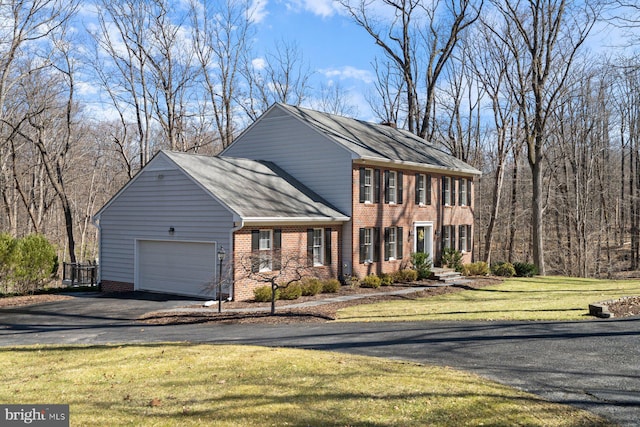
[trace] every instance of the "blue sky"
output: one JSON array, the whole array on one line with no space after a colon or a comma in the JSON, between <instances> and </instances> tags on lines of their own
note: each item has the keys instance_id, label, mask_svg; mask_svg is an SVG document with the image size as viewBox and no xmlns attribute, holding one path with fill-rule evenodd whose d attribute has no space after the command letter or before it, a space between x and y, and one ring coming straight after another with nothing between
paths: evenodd
<instances>
[{"instance_id":1,"label":"blue sky","mask_svg":"<svg viewBox=\"0 0 640 427\"><path fill-rule=\"evenodd\" d=\"M374 77L371 64L375 56L380 54L371 37L345 14L333 0L258 0L257 44L262 47L267 47L279 40L295 41L301 51L305 61L315 73L313 82L317 84L339 82L342 88L348 91L349 101L358 109L358 118L375 121L365 100L365 92L372 90Z\"/></svg>"}]
</instances>

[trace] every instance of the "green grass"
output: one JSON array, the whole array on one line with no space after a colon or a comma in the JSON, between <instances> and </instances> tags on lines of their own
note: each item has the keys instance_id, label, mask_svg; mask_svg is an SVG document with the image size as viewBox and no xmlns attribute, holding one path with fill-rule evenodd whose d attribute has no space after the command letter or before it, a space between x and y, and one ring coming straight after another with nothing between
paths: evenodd
<instances>
[{"instance_id":1,"label":"green grass","mask_svg":"<svg viewBox=\"0 0 640 427\"><path fill-rule=\"evenodd\" d=\"M104 346L33 346L0 349L0 401L5 404L18 403L70 404L71 426L120 425L142 426L282 426L286 425L305 426L449 426L480 425L583 426L606 425L605 421L592 414L566 406L550 403L528 394L456 370L374 358L324 352L242 346L159 344L154 345Z\"/></svg>"},{"instance_id":2,"label":"green grass","mask_svg":"<svg viewBox=\"0 0 640 427\"><path fill-rule=\"evenodd\" d=\"M591 303L618 298L622 296L640 295L640 280L611 281L579 278L557 277L510 278L501 284L474 290L468 290L415 300L404 300L357 306L346 308L338 312L338 320L363 322L372 321L505 320L571 320L590 319L587 306Z\"/></svg>"}]
</instances>

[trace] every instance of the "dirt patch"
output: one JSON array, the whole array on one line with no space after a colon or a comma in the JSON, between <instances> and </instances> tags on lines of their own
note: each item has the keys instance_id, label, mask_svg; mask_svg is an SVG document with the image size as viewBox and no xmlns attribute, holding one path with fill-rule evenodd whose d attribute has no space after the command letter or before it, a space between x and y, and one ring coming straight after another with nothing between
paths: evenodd
<instances>
[{"instance_id":1,"label":"dirt patch","mask_svg":"<svg viewBox=\"0 0 640 427\"><path fill-rule=\"evenodd\" d=\"M39 295L16 296L8 297L4 297L0 298L0 308L23 306L44 303L57 301L70 299L74 298L71 296L55 294L41 294Z\"/></svg>"},{"instance_id":2,"label":"dirt patch","mask_svg":"<svg viewBox=\"0 0 640 427\"><path fill-rule=\"evenodd\" d=\"M385 301L415 299L472 289L477 289L499 283L502 280L491 278L480 278L463 285L441 286L402 295L369 295L392 290L407 289L429 285L435 283L427 281L408 286L397 285L375 289L342 287L338 293L317 295L312 297L303 297L293 301L276 301L276 314L272 316L267 312L225 312L224 309L239 308L270 307L270 303L236 302L223 303L223 313L217 313L217 304L202 312L194 313L158 312L148 313L138 319L151 324L176 324L213 322L218 323L250 323L273 324L308 322L324 322L335 320L337 311L343 308L355 305L368 304ZM280 307L297 303L326 299L344 295L354 295L354 293L363 297L355 300L325 304L312 307L293 309ZM195 308L200 306L190 306Z\"/></svg>"}]
</instances>

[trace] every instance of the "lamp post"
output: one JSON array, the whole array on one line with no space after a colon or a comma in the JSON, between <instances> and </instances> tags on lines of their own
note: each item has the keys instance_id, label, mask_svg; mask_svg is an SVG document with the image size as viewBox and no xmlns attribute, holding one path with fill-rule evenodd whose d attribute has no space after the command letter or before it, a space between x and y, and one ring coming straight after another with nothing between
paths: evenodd
<instances>
[{"instance_id":1,"label":"lamp post","mask_svg":"<svg viewBox=\"0 0 640 427\"><path fill-rule=\"evenodd\" d=\"M219 261L218 280L218 312L221 313L222 299L222 293L221 295L222 287L222 265L226 255L226 253L223 247L221 246L217 253Z\"/></svg>"}]
</instances>

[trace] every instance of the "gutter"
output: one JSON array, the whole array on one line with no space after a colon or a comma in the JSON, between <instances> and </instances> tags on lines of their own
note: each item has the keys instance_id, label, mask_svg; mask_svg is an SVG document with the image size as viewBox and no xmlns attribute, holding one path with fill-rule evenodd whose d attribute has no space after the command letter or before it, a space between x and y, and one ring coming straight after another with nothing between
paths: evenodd
<instances>
[{"instance_id":1,"label":"gutter","mask_svg":"<svg viewBox=\"0 0 640 427\"><path fill-rule=\"evenodd\" d=\"M372 166L387 167L391 164L405 167L410 169L443 174L444 173L455 173L467 177L478 177L482 176L482 172L474 168L474 170L462 169L451 167L441 167L420 163L397 160L384 159L369 157L360 157L354 161L354 164L359 164L365 166L369 165Z\"/></svg>"},{"instance_id":2,"label":"gutter","mask_svg":"<svg viewBox=\"0 0 640 427\"><path fill-rule=\"evenodd\" d=\"M99 233L98 252L98 267L96 281L100 290L101 275L102 265L101 261L102 247L102 232L100 222L100 218L99 214L92 217L91 221L93 225L97 228Z\"/></svg>"}]
</instances>

